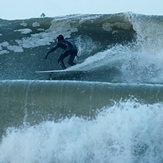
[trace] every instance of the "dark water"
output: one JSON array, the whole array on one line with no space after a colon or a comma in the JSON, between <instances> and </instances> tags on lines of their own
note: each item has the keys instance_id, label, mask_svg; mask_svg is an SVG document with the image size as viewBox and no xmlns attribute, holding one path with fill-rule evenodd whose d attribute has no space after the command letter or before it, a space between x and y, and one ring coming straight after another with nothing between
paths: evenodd
<instances>
[{"instance_id":1,"label":"dark water","mask_svg":"<svg viewBox=\"0 0 163 163\"><path fill-rule=\"evenodd\" d=\"M162 139L163 91L163 56L162 46L163 44L163 16L152 16L140 15L132 13L119 13L121 14L89 15L73 15L61 17L49 18L36 18L24 20L0 20L0 68L1 72L0 81L0 162L5 163L29 162L34 163L40 162L47 163L82 162L95 163L103 162L112 163L163 163L162 150ZM56 59L61 51L59 50L50 54L48 60L43 59L46 53L55 43L55 38L58 34L62 34L68 39L75 42L79 50L77 64L76 66L67 68L70 70L82 70L82 72L65 73L61 74L51 74L50 78L54 80L49 80L49 74L38 74L34 71L41 70L49 70L60 69ZM65 62L67 66L67 60Z\"/></svg>"}]
</instances>

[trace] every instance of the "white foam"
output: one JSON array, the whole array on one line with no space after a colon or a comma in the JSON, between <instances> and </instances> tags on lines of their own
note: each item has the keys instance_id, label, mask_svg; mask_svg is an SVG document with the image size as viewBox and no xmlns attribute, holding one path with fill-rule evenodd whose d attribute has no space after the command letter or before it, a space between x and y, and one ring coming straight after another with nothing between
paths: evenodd
<instances>
[{"instance_id":1,"label":"white foam","mask_svg":"<svg viewBox=\"0 0 163 163\"><path fill-rule=\"evenodd\" d=\"M33 25L31 26L35 27L39 27L41 25L37 22L35 22L31 24Z\"/></svg>"},{"instance_id":2,"label":"white foam","mask_svg":"<svg viewBox=\"0 0 163 163\"><path fill-rule=\"evenodd\" d=\"M105 109L97 115L96 119L92 120L87 120L82 118L74 117L68 119L64 119L58 123L47 121L37 125L29 127L13 128L8 129L7 133L3 138L0 144L0 162L10 162L14 163L21 162L27 162L34 163L39 162L41 163L64 162L70 163L75 162L97 162L128 163L137 162L142 163L147 162L151 163L156 162L161 162L162 158L163 134L162 129L162 120L163 106L162 104L144 105L129 100L129 101L118 103L111 107L102 108Z\"/></svg>"},{"instance_id":3,"label":"white foam","mask_svg":"<svg viewBox=\"0 0 163 163\"><path fill-rule=\"evenodd\" d=\"M54 34L51 32L41 32L43 33L33 34L32 33L31 37L27 37L27 38L25 37L21 39L23 40L16 40L16 41L19 45L20 46L24 48L32 48L46 45L50 45L50 42L53 42L55 37L54 38Z\"/></svg>"},{"instance_id":4,"label":"white foam","mask_svg":"<svg viewBox=\"0 0 163 163\"><path fill-rule=\"evenodd\" d=\"M26 29L22 29L14 30L14 32L21 32L23 34L27 34L32 32L32 30L28 28L24 28Z\"/></svg>"},{"instance_id":5,"label":"white foam","mask_svg":"<svg viewBox=\"0 0 163 163\"><path fill-rule=\"evenodd\" d=\"M19 24L25 27L26 25L27 27L27 22L26 24L24 21L21 23Z\"/></svg>"},{"instance_id":6,"label":"white foam","mask_svg":"<svg viewBox=\"0 0 163 163\"><path fill-rule=\"evenodd\" d=\"M24 51L22 47L14 45L15 46L7 46L7 49L11 51L18 52L23 52Z\"/></svg>"}]
</instances>

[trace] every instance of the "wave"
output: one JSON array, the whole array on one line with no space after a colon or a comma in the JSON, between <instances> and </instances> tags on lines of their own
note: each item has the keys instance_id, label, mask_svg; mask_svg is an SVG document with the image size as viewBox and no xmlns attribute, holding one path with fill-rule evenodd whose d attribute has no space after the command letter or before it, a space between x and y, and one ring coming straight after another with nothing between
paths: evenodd
<instances>
[{"instance_id":1,"label":"wave","mask_svg":"<svg viewBox=\"0 0 163 163\"><path fill-rule=\"evenodd\" d=\"M71 15L61 17L47 18L37 18L21 20L4 20L0 19L0 68L1 72L0 83L0 162L43 162L47 163L56 162L121 162L119 163L128 162L133 163L137 162L162 163L162 133L160 132L162 127L163 79L162 57L163 53L162 48L163 43L162 32L162 16L141 15L133 13L119 13L117 14ZM50 70L61 69L57 63L57 58L60 51L57 51L49 56L48 60L45 61L44 57L46 53L55 43L55 38L58 34L62 34L68 39L76 43L79 50L79 60L75 60L78 64L67 69L74 73L54 74L50 76L45 74L36 74L35 71L42 70ZM54 80L45 80L50 78ZM79 72L73 70L80 70Z\"/></svg>"},{"instance_id":2,"label":"wave","mask_svg":"<svg viewBox=\"0 0 163 163\"><path fill-rule=\"evenodd\" d=\"M60 69L60 68L56 60L58 56L56 53L50 55L48 61L44 61L44 56L50 47L54 45L55 37L59 34L63 34L68 39L75 42L78 45L80 60L76 62L80 63L74 69L80 69L94 71L96 78L91 77L90 80L95 81L100 78L101 72L106 72L105 76L107 77L107 69L114 69L116 73L118 72L119 78L115 77L111 81L110 77L102 79L103 81L132 82L142 82L161 83L163 78L162 73L162 43L163 39L161 34L162 32L162 16L149 16L130 13L121 13L117 14L105 14L83 15L71 15L62 17L46 18L38 18L22 20L0 20L1 24L0 28L1 30L0 36L3 41L0 43L1 55L0 55L2 62L0 63L1 71L1 79L46 79L47 77L35 74L35 70L47 70ZM85 81L87 78L82 77ZM82 78L78 78L79 81Z\"/></svg>"},{"instance_id":3,"label":"wave","mask_svg":"<svg viewBox=\"0 0 163 163\"><path fill-rule=\"evenodd\" d=\"M18 126L25 123L33 124L48 120L55 120L63 119L66 117L70 117L74 115L78 117L85 117L91 119L95 117L97 112L103 108L109 106L115 105L116 103L126 101L130 99L134 99L141 104L146 104L163 103L163 86L161 85L140 84L108 83L96 82L62 81L56 81L26 80L25 81L21 80L6 80L0 82L0 89L1 93L0 97L1 119L1 131L2 131L11 125Z\"/></svg>"},{"instance_id":4,"label":"wave","mask_svg":"<svg viewBox=\"0 0 163 163\"><path fill-rule=\"evenodd\" d=\"M48 120L36 125L31 126L27 125L15 128L13 127L8 128L6 133L1 142L0 147L0 162L10 162L15 163L24 161L33 163L38 162L50 163L65 162L71 163L72 162L84 162L93 163L97 162L128 163L133 163L137 162L142 163L147 162L151 163L155 162L160 163L162 162L162 142L163 134L161 129L162 127L162 104L157 104L141 105L135 101L128 101L126 102L120 102L113 106L107 107L96 116L96 119L91 120L73 116L57 122Z\"/></svg>"}]
</instances>

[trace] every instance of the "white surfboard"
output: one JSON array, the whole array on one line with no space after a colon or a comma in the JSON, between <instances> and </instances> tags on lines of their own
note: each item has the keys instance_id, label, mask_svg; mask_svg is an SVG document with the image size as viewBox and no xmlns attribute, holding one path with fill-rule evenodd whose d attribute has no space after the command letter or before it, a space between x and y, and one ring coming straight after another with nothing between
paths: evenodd
<instances>
[{"instance_id":1,"label":"white surfboard","mask_svg":"<svg viewBox=\"0 0 163 163\"><path fill-rule=\"evenodd\" d=\"M82 70L68 70L64 69L66 70L54 70L40 71L34 71L37 73L74 73L85 72Z\"/></svg>"}]
</instances>

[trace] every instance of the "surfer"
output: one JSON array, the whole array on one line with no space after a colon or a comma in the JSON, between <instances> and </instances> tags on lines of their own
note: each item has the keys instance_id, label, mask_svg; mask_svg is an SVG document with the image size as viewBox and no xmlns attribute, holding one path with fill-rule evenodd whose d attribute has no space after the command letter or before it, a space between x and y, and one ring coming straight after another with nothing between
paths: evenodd
<instances>
[{"instance_id":1,"label":"surfer","mask_svg":"<svg viewBox=\"0 0 163 163\"><path fill-rule=\"evenodd\" d=\"M57 58L59 65L63 68L61 69L66 69L66 67L63 60L68 56L69 56L68 64L71 66L75 65L76 63L73 62L75 57L76 55L77 57L77 53L78 51L76 46L70 42L66 40L65 40L63 35L59 35L56 39L57 44L47 52L46 56L45 54L45 59L47 59L48 55L52 52L58 48L61 48L65 50L60 54L60 55L58 59Z\"/></svg>"}]
</instances>

